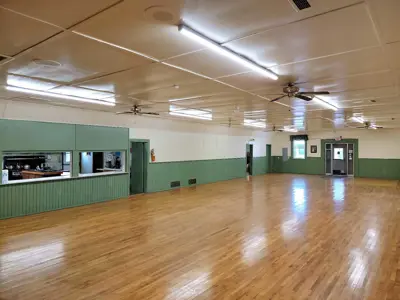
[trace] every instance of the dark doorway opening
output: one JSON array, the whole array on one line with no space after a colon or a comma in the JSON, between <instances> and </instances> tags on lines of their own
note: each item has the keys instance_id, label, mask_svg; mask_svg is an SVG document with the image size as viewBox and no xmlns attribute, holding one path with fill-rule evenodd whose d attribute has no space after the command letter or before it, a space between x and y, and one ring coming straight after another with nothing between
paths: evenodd
<instances>
[{"instance_id":1,"label":"dark doorway opening","mask_svg":"<svg viewBox=\"0 0 400 300\"><path fill-rule=\"evenodd\" d=\"M246 144L246 171L248 175L253 175L253 145L251 144Z\"/></svg>"},{"instance_id":2,"label":"dark doorway opening","mask_svg":"<svg viewBox=\"0 0 400 300\"><path fill-rule=\"evenodd\" d=\"M147 151L148 146L148 142L137 142L133 141L131 144L131 150L130 183L130 195L146 193L147 188L147 180L148 150Z\"/></svg>"}]
</instances>

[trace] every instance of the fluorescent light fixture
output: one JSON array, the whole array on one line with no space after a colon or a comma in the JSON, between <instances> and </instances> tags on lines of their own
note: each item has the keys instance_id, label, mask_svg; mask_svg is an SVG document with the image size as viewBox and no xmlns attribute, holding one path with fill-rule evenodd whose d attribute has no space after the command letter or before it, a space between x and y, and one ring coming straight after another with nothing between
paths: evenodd
<instances>
[{"instance_id":1,"label":"fluorescent light fixture","mask_svg":"<svg viewBox=\"0 0 400 300\"><path fill-rule=\"evenodd\" d=\"M169 114L173 116L177 116L205 120L212 120L212 112L208 110L206 111L194 109L188 109L177 107L173 105L170 105L170 109Z\"/></svg>"},{"instance_id":2,"label":"fluorescent light fixture","mask_svg":"<svg viewBox=\"0 0 400 300\"><path fill-rule=\"evenodd\" d=\"M263 122L262 122L259 120L244 119L244 121L243 125L246 126L261 128L266 128L266 124Z\"/></svg>"},{"instance_id":3,"label":"fluorescent light fixture","mask_svg":"<svg viewBox=\"0 0 400 300\"><path fill-rule=\"evenodd\" d=\"M175 98L167 100L170 102L174 102L188 100L199 99L203 98L200 96L191 96L191 97Z\"/></svg>"},{"instance_id":4,"label":"fluorescent light fixture","mask_svg":"<svg viewBox=\"0 0 400 300\"><path fill-rule=\"evenodd\" d=\"M33 95L45 96L50 97L77 101L90 103L104 105L111 106L115 106L115 103L108 101L104 101L92 99L78 97L59 94L54 93L50 92L34 90L30 89L22 88L20 87L6 86L6 89L10 91L23 93Z\"/></svg>"},{"instance_id":5,"label":"fluorescent light fixture","mask_svg":"<svg viewBox=\"0 0 400 300\"><path fill-rule=\"evenodd\" d=\"M234 52L226 48L204 36L188 27L184 25L180 25L179 28L180 33L194 40L210 49L239 63L248 68L261 74L274 80L277 80L279 77L273 72L256 64Z\"/></svg>"},{"instance_id":6,"label":"fluorescent light fixture","mask_svg":"<svg viewBox=\"0 0 400 300\"><path fill-rule=\"evenodd\" d=\"M299 131L295 128L288 126L284 126L283 129L283 131L288 132L297 132Z\"/></svg>"},{"instance_id":7,"label":"fluorescent light fixture","mask_svg":"<svg viewBox=\"0 0 400 300\"><path fill-rule=\"evenodd\" d=\"M362 117L358 117L354 116L350 119L354 122L362 123L363 124L365 122L363 118Z\"/></svg>"},{"instance_id":8,"label":"fluorescent light fixture","mask_svg":"<svg viewBox=\"0 0 400 300\"><path fill-rule=\"evenodd\" d=\"M333 111L337 111L338 109L337 107L333 105L328 102L317 97L314 97L313 100L314 101L322 106L324 106L326 108L333 110Z\"/></svg>"}]
</instances>

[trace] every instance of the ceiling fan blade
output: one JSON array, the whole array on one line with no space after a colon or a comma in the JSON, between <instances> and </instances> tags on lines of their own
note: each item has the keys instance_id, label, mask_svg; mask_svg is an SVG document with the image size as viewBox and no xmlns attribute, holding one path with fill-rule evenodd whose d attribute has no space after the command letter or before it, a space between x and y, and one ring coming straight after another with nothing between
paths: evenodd
<instances>
[{"instance_id":1,"label":"ceiling fan blade","mask_svg":"<svg viewBox=\"0 0 400 300\"><path fill-rule=\"evenodd\" d=\"M117 115L128 114L132 114L135 112L131 111L124 111L122 112L116 112Z\"/></svg>"},{"instance_id":2,"label":"ceiling fan blade","mask_svg":"<svg viewBox=\"0 0 400 300\"><path fill-rule=\"evenodd\" d=\"M270 102L274 102L279 100L285 97L286 97L286 95L282 95L284 96L281 96L277 98L270 100Z\"/></svg>"},{"instance_id":3,"label":"ceiling fan blade","mask_svg":"<svg viewBox=\"0 0 400 300\"><path fill-rule=\"evenodd\" d=\"M331 93L327 91L321 91L319 92L300 92L297 94L304 95L328 95Z\"/></svg>"},{"instance_id":4,"label":"ceiling fan blade","mask_svg":"<svg viewBox=\"0 0 400 300\"><path fill-rule=\"evenodd\" d=\"M144 115L157 115L157 116L161 114L153 112L142 112L139 114Z\"/></svg>"},{"instance_id":5,"label":"ceiling fan blade","mask_svg":"<svg viewBox=\"0 0 400 300\"><path fill-rule=\"evenodd\" d=\"M310 97L299 94L296 94L295 97L301 99L301 100L310 101L313 99Z\"/></svg>"}]
</instances>

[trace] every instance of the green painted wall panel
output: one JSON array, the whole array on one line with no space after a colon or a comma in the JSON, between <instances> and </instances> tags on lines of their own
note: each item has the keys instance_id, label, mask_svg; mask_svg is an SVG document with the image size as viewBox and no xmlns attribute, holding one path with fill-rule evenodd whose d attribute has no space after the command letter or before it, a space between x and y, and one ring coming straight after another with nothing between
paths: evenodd
<instances>
[{"instance_id":1,"label":"green painted wall panel","mask_svg":"<svg viewBox=\"0 0 400 300\"><path fill-rule=\"evenodd\" d=\"M122 150L128 148L129 138L129 128L124 128L110 127L98 126L76 125L76 150L86 151L93 150Z\"/></svg>"},{"instance_id":2,"label":"green painted wall panel","mask_svg":"<svg viewBox=\"0 0 400 300\"><path fill-rule=\"evenodd\" d=\"M360 158L358 166L358 176L361 177L373 178L388 179L400 179L400 159L370 159Z\"/></svg>"},{"instance_id":3,"label":"green painted wall panel","mask_svg":"<svg viewBox=\"0 0 400 300\"><path fill-rule=\"evenodd\" d=\"M320 175L324 174L324 161L319 157L308 157L305 159L294 159L290 158L286 161L283 161L282 156L272 156L272 169L274 173L284 173L303 174Z\"/></svg>"},{"instance_id":4,"label":"green painted wall panel","mask_svg":"<svg viewBox=\"0 0 400 300\"><path fill-rule=\"evenodd\" d=\"M0 119L0 150L7 151L50 151L71 150L75 148L75 125L54 123L36 122L16 120L10 120Z\"/></svg>"},{"instance_id":5,"label":"green painted wall panel","mask_svg":"<svg viewBox=\"0 0 400 300\"><path fill-rule=\"evenodd\" d=\"M268 173L267 167L268 167L267 161L267 157L253 157L253 174L251 175L260 175Z\"/></svg>"},{"instance_id":6,"label":"green painted wall panel","mask_svg":"<svg viewBox=\"0 0 400 300\"><path fill-rule=\"evenodd\" d=\"M160 163L150 163L148 167L148 179L147 192L154 192L172 189L170 187L170 182L175 181L180 181L182 186L188 186L188 180L192 178L196 178L198 184L202 184L238 178L242 178L246 176L246 158L234 158L230 159L205 160L193 161L170 162Z\"/></svg>"},{"instance_id":7,"label":"green painted wall panel","mask_svg":"<svg viewBox=\"0 0 400 300\"><path fill-rule=\"evenodd\" d=\"M65 208L95 203L110 200L126 197L129 195L129 174L121 174L119 175L112 175L64 180L23 184L4 185L0 186L0 219L9 218Z\"/></svg>"}]
</instances>

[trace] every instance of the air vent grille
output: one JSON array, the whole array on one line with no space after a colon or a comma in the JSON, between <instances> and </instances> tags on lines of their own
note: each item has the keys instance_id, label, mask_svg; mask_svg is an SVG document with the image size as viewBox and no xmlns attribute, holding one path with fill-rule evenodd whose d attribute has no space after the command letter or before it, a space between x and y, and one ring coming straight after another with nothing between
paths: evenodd
<instances>
[{"instance_id":1,"label":"air vent grille","mask_svg":"<svg viewBox=\"0 0 400 300\"><path fill-rule=\"evenodd\" d=\"M176 187L180 187L180 181L174 181L170 183L170 187L172 188Z\"/></svg>"},{"instance_id":2,"label":"air vent grille","mask_svg":"<svg viewBox=\"0 0 400 300\"><path fill-rule=\"evenodd\" d=\"M188 180L188 184L191 185L198 183L197 182L196 178L193 178Z\"/></svg>"},{"instance_id":3,"label":"air vent grille","mask_svg":"<svg viewBox=\"0 0 400 300\"><path fill-rule=\"evenodd\" d=\"M293 2L299 10L303 10L311 7L310 3L306 0L292 0Z\"/></svg>"}]
</instances>

